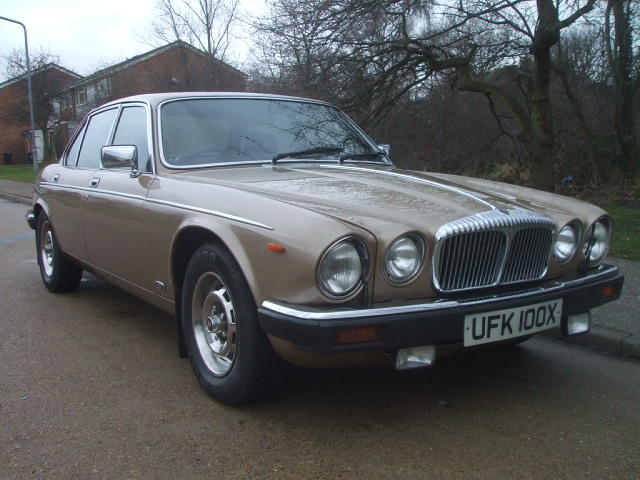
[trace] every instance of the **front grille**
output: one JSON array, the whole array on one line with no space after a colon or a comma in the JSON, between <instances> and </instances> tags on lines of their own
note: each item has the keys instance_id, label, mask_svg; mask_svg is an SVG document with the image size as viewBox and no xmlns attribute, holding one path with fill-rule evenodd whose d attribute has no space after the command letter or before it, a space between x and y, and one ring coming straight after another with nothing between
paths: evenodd
<instances>
[{"instance_id":1,"label":"front grille","mask_svg":"<svg viewBox=\"0 0 640 480\"><path fill-rule=\"evenodd\" d=\"M542 215L522 209L513 210L494 210L478 214L451 222L441 227L436 235L437 245L434 260L434 284L440 291L451 292L540 279L546 272L555 224L550 219Z\"/></svg>"}]
</instances>

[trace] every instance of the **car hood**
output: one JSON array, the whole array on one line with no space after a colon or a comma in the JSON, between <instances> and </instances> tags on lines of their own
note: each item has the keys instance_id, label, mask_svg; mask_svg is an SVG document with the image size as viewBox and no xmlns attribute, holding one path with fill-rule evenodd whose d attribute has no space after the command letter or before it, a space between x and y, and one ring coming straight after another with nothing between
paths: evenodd
<instances>
[{"instance_id":1,"label":"car hood","mask_svg":"<svg viewBox=\"0 0 640 480\"><path fill-rule=\"evenodd\" d=\"M238 188L326 214L374 231L376 223L401 223L409 227L434 233L440 226L451 221L493 209L526 209L547 215L558 224L577 218L587 222L603 213L600 209L584 202L523 187L468 177L403 170L388 166L338 165L326 164L316 165L277 165L224 168L185 172L179 174L190 181L212 183Z\"/></svg>"}]
</instances>

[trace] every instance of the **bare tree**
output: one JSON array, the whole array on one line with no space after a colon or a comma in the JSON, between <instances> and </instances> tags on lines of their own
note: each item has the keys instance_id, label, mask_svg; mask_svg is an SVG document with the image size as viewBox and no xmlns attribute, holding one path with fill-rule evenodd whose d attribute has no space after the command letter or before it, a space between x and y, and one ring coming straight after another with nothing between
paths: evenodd
<instances>
[{"instance_id":1,"label":"bare tree","mask_svg":"<svg viewBox=\"0 0 640 480\"><path fill-rule=\"evenodd\" d=\"M238 21L238 10L239 0L157 0L156 6L157 16L151 27L151 34L153 38L163 44L181 40L196 46L218 60L224 60L233 34L233 30Z\"/></svg>"},{"instance_id":2,"label":"bare tree","mask_svg":"<svg viewBox=\"0 0 640 480\"><path fill-rule=\"evenodd\" d=\"M637 33L633 31L639 19L640 11L640 6L630 0L608 0L605 15L605 37L607 56L609 60L615 94L614 124L616 135L616 158L623 171L630 176L634 176L638 168L637 149L634 135L636 124L634 110L634 102L638 86L638 52L634 56L633 46L638 43Z\"/></svg>"},{"instance_id":3,"label":"bare tree","mask_svg":"<svg viewBox=\"0 0 640 480\"><path fill-rule=\"evenodd\" d=\"M531 180L536 187L553 190L555 182L554 167L554 135L551 94L552 54L562 31L574 25L594 8L595 0L580 2L572 0L475 0L440 3L436 0L274 0L274 4L288 7L260 23L262 30L293 45L312 44L314 49L331 53L331 77L344 77L341 85L357 82L361 88L352 99L355 103L367 104L372 116L380 115L405 95L418 95L433 82L444 75L451 79L451 84L456 90L480 93L489 99L498 111L508 114L513 136L525 146L532 166ZM492 72L512 66L511 73L521 77L522 92L515 91L504 84L504 75L495 76ZM308 11L318 12L311 25L306 25ZM310 32L313 36L304 40L296 31ZM295 65L299 59L294 57L289 60Z\"/></svg>"}]
</instances>

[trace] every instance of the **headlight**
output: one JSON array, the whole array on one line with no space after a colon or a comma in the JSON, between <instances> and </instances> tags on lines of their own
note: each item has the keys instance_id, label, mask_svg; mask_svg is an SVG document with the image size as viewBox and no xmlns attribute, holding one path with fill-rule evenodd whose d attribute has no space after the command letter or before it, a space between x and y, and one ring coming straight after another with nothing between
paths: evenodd
<instances>
[{"instance_id":1,"label":"headlight","mask_svg":"<svg viewBox=\"0 0 640 480\"><path fill-rule=\"evenodd\" d=\"M324 254L319 263L317 273L317 280L322 291L328 296L332 298L339 298L346 297L357 289L361 282L363 269L361 256L353 239L344 239L331 246Z\"/></svg>"},{"instance_id":2,"label":"headlight","mask_svg":"<svg viewBox=\"0 0 640 480\"><path fill-rule=\"evenodd\" d=\"M390 281L394 283L406 283L417 274L423 262L425 248L423 239L417 235L406 235L395 240L388 248L385 257L385 272Z\"/></svg>"},{"instance_id":3,"label":"headlight","mask_svg":"<svg viewBox=\"0 0 640 480\"><path fill-rule=\"evenodd\" d=\"M559 262L565 262L570 259L575 252L578 242L580 232L576 223L570 223L562 228L557 236L554 248L554 257Z\"/></svg>"},{"instance_id":4,"label":"headlight","mask_svg":"<svg viewBox=\"0 0 640 480\"><path fill-rule=\"evenodd\" d=\"M593 241L588 260L591 265L596 264L604 258L610 246L611 232L611 224L609 220L605 218L602 218L595 223L593 227L589 230L589 234L583 249L583 255L587 256L589 246L591 241Z\"/></svg>"}]
</instances>

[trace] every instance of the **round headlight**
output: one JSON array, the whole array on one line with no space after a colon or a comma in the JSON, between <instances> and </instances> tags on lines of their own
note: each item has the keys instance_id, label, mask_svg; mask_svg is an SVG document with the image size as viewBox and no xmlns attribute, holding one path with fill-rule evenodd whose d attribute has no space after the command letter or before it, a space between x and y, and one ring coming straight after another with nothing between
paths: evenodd
<instances>
[{"instance_id":1,"label":"round headlight","mask_svg":"<svg viewBox=\"0 0 640 480\"><path fill-rule=\"evenodd\" d=\"M568 224L561 229L557 236L554 248L554 256L558 262L567 262L575 252L578 243L579 233L578 228L573 224Z\"/></svg>"},{"instance_id":2,"label":"round headlight","mask_svg":"<svg viewBox=\"0 0 640 480\"><path fill-rule=\"evenodd\" d=\"M352 241L346 239L336 243L327 250L320 261L318 268L317 276L319 285L323 292L330 297L334 298L345 297L351 293L360 285L362 276L362 261L358 250Z\"/></svg>"},{"instance_id":3,"label":"round headlight","mask_svg":"<svg viewBox=\"0 0 640 480\"><path fill-rule=\"evenodd\" d=\"M385 272L390 281L397 283L405 283L414 277L418 272L422 264L424 256L424 243L420 236L414 235L407 235L397 239L388 247L385 257Z\"/></svg>"},{"instance_id":4,"label":"round headlight","mask_svg":"<svg viewBox=\"0 0 640 480\"><path fill-rule=\"evenodd\" d=\"M589 234L582 253L587 256L587 250L591 241L593 241L588 259L590 264L596 264L604 258L610 246L611 232L611 225L608 219L602 218L595 223L593 227L589 230Z\"/></svg>"}]
</instances>

